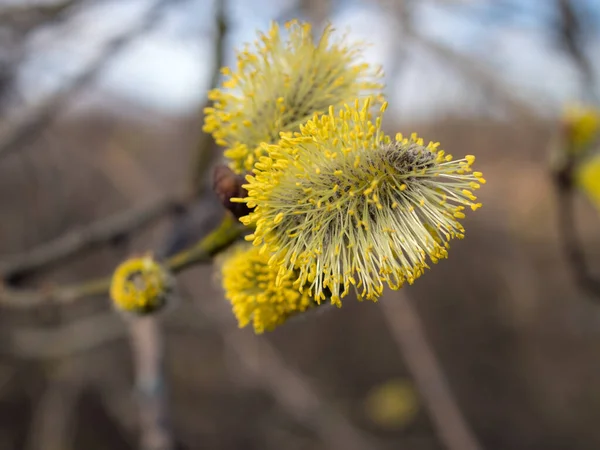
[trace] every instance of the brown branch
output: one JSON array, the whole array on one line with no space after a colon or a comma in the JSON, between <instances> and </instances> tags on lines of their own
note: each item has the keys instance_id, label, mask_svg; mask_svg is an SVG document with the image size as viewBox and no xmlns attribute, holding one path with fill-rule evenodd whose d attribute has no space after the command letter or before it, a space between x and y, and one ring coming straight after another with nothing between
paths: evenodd
<instances>
[{"instance_id":1,"label":"brown branch","mask_svg":"<svg viewBox=\"0 0 600 450\"><path fill-rule=\"evenodd\" d=\"M208 133L202 131L196 147L190 178L190 196L193 198L200 198L206 189L206 177L208 169L213 158L212 149L214 142L212 136ZM216 30L214 52L214 64L210 82L208 88L213 89L217 87L219 82L220 70L224 63L225 53L225 38L227 33L226 4L225 0L216 1L217 12L216 13ZM200 110L200 116L204 119L204 109L212 105L212 101L207 99Z\"/></svg>"},{"instance_id":2,"label":"brown branch","mask_svg":"<svg viewBox=\"0 0 600 450\"><path fill-rule=\"evenodd\" d=\"M539 115L532 105L517 96L510 90L489 70L480 63L466 55L460 53L440 43L411 31L410 35L414 40L422 45L437 56L450 64L467 77L476 82L495 97L499 101L503 103L510 111L518 117L527 120L535 119Z\"/></svg>"},{"instance_id":3,"label":"brown branch","mask_svg":"<svg viewBox=\"0 0 600 450\"><path fill-rule=\"evenodd\" d=\"M150 7L137 25L114 37L105 44L94 59L83 72L73 78L67 85L32 109L25 111L13 121L7 120L8 125L0 130L0 158L8 155L37 138L43 130L51 124L69 104L73 97L82 92L90 83L94 81L110 61L121 52L126 49L129 44L142 34L152 28L158 20L164 7L172 3L168 0L159 0Z\"/></svg>"},{"instance_id":4,"label":"brown branch","mask_svg":"<svg viewBox=\"0 0 600 450\"><path fill-rule=\"evenodd\" d=\"M123 338L126 330L118 316L112 310L77 319L72 322L61 325L57 328L36 327L16 327L7 332L8 337L7 348L10 355L29 360L36 360L55 361L60 359L71 358L78 354L82 354L107 343Z\"/></svg>"},{"instance_id":5,"label":"brown branch","mask_svg":"<svg viewBox=\"0 0 600 450\"><path fill-rule=\"evenodd\" d=\"M3 354L8 356L27 360L52 361L69 359L89 352L106 344L120 340L126 336L127 328L123 325L123 320L111 310L89 316L81 317L54 327L22 326L6 329L3 338L6 345L2 350ZM170 314L165 317L165 324L169 330L186 332L203 330L207 329L207 321L202 321L189 305L183 303L178 305L178 314ZM0 367L0 394L6 383L10 374L4 373L4 367ZM77 339L72 338L77 335Z\"/></svg>"},{"instance_id":6,"label":"brown branch","mask_svg":"<svg viewBox=\"0 0 600 450\"><path fill-rule=\"evenodd\" d=\"M584 48L583 37L583 31L580 18L574 8L571 0L557 0L557 8L559 12L559 31L562 42L567 53L572 59L579 70L582 81L582 88L584 96L589 93L595 97L599 94L595 91L596 85L596 78L593 65L587 56Z\"/></svg>"},{"instance_id":7,"label":"brown branch","mask_svg":"<svg viewBox=\"0 0 600 450\"><path fill-rule=\"evenodd\" d=\"M287 365L283 357L266 339L251 334L244 330L232 329L229 321L230 315L224 315L204 301L194 303L204 316L218 325L224 341L226 351L232 353L242 372L244 379L271 393L282 409L300 423L316 431L320 437L326 444L326 448L350 450L371 450L377 448L376 444L350 422L345 416L329 405L304 376Z\"/></svg>"},{"instance_id":8,"label":"brown branch","mask_svg":"<svg viewBox=\"0 0 600 450\"><path fill-rule=\"evenodd\" d=\"M483 88L489 92L500 102L514 114L519 117L528 120L537 118L539 115L535 109L530 103L516 95L490 70L478 61L447 46L423 35L414 27L412 19L412 0L376 0L383 6L393 11L397 15L402 26L402 31L404 35L405 45L411 45L411 41L420 45L443 61L450 65L469 79L476 82Z\"/></svg>"},{"instance_id":9,"label":"brown branch","mask_svg":"<svg viewBox=\"0 0 600 450\"><path fill-rule=\"evenodd\" d=\"M70 447L75 431L75 406L80 393L85 383L81 370L76 371L75 365L64 362L48 376L48 384L36 405L32 420L32 427L26 447L27 450L63 450Z\"/></svg>"},{"instance_id":10,"label":"brown branch","mask_svg":"<svg viewBox=\"0 0 600 450\"><path fill-rule=\"evenodd\" d=\"M144 205L138 206L131 209L68 232L54 240L43 244L26 252L8 258L0 262L0 276L5 280L22 274L26 272L37 271L59 263L76 254L96 247L110 241L130 234L148 225L165 215L176 210L179 206L178 202L168 198L162 198Z\"/></svg>"},{"instance_id":11,"label":"brown branch","mask_svg":"<svg viewBox=\"0 0 600 450\"><path fill-rule=\"evenodd\" d=\"M0 305L19 309L37 307L48 303L67 304L83 299L107 294L110 286L110 275L76 284L64 286L47 286L42 289L20 290L0 285ZM210 262L214 256L225 249L237 240L244 232L243 226L228 214L218 228L193 245L178 253L166 261L166 267L174 273L179 273L197 264Z\"/></svg>"},{"instance_id":12,"label":"brown branch","mask_svg":"<svg viewBox=\"0 0 600 450\"><path fill-rule=\"evenodd\" d=\"M424 330L418 315L405 292L401 292L393 298L387 293L380 303L384 310L383 316L404 357L408 367L429 412L438 435L447 450L480 450L482 447L463 416L433 351L427 340Z\"/></svg>"},{"instance_id":13,"label":"brown branch","mask_svg":"<svg viewBox=\"0 0 600 450\"><path fill-rule=\"evenodd\" d=\"M64 0L54 3L9 5L0 8L0 24L18 28L23 33L27 33L40 25L59 19L70 9L82 0Z\"/></svg>"},{"instance_id":14,"label":"brown branch","mask_svg":"<svg viewBox=\"0 0 600 450\"><path fill-rule=\"evenodd\" d=\"M553 175L555 189L557 208L557 216L558 230L563 252L568 263L573 278L578 285L595 299L600 301L600 278L596 278L591 271L588 264L583 247L577 228L575 217L575 192L572 179L573 175L574 162L571 157L561 169L557 170Z\"/></svg>"},{"instance_id":15,"label":"brown branch","mask_svg":"<svg viewBox=\"0 0 600 450\"><path fill-rule=\"evenodd\" d=\"M173 450L175 446L171 428L168 400L167 384L164 375L164 344L159 322L156 316L130 318L128 322L135 370L137 396L140 419L141 437L140 450Z\"/></svg>"}]
</instances>

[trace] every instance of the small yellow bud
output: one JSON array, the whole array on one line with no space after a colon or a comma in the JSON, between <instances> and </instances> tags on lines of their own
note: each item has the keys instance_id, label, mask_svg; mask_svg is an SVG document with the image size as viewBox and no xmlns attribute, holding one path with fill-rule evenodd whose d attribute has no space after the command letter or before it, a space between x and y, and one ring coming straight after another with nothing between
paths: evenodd
<instances>
[{"instance_id":1,"label":"small yellow bud","mask_svg":"<svg viewBox=\"0 0 600 450\"><path fill-rule=\"evenodd\" d=\"M172 278L162 266L150 256L146 256L139 258L134 258L127 260L117 267L111 280L110 293L114 306L121 311L138 314L150 314L159 310L165 306L170 296L174 295L174 283Z\"/></svg>"}]
</instances>

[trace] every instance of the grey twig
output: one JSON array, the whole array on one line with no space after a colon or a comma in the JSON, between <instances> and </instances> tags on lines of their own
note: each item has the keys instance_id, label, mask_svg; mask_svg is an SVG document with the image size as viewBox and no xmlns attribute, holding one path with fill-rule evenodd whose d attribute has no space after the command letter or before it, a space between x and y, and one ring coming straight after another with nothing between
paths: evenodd
<instances>
[{"instance_id":1,"label":"grey twig","mask_svg":"<svg viewBox=\"0 0 600 450\"><path fill-rule=\"evenodd\" d=\"M526 120L534 119L540 115L530 103L516 95L507 87L487 68L478 61L447 46L423 35L414 27L411 15L414 0L378 0L381 5L391 10L397 15L402 26L402 32L408 45L415 43L420 45L441 60L453 67L468 79L475 82L491 94L515 115Z\"/></svg>"},{"instance_id":2,"label":"grey twig","mask_svg":"<svg viewBox=\"0 0 600 450\"><path fill-rule=\"evenodd\" d=\"M590 294L595 300L600 300L600 279L594 276L589 267L577 228L575 216L574 193L572 175L574 161L569 161L563 168L553 174L553 179L556 193L558 230L563 252L567 260L573 277L576 282L582 289Z\"/></svg>"},{"instance_id":3,"label":"grey twig","mask_svg":"<svg viewBox=\"0 0 600 450\"><path fill-rule=\"evenodd\" d=\"M43 130L53 122L68 105L72 98L84 90L101 72L109 62L139 36L153 27L159 18L162 10L166 5L173 4L168 0L159 0L150 7L137 25L114 37L105 44L94 59L83 72L73 78L67 85L32 109L24 111L14 121L6 120L7 125L0 130L0 157L4 157L26 144L36 139Z\"/></svg>"},{"instance_id":4,"label":"grey twig","mask_svg":"<svg viewBox=\"0 0 600 450\"><path fill-rule=\"evenodd\" d=\"M214 144L212 137L209 133L202 132L197 143L192 166L192 171L190 175L190 195L193 199L201 197L207 187L206 178L208 169L213 158L212 148ZM225 53L225 40L228 26L226 16L226 0L220 0L216 2L216 32L214 38L214 64L209 86L209 89L215 89L218 85L220 74L220 70L224 63ZM200 115L203 120L205 108L211 106L212 101L207 99L205 103L200 110Z\"/></svg>"},{"instance_id":5,"label":"grey twig","mask_svg":"<svg viewBox=\"0 0 600 450\"><path fill-rule=\"evenodd\" d=\"M134 360L136 383L136 394L138 398L140 421L141 441L140 446L141 450L173 450L175 446L174 439L172 435L168 403L168 394L164 371L164 345L159 320L156 316L130 318L127 320L129 327Z\"/></svg>"},{"instance_id":6,"label":"grey twig","mask_svg":"<svg viewBox=\"0 0 600 450\"><path fill-rule=\"evenodd\" d=\"M0 261L0 277L7 279L25 272L36 271L61 262L70 257L85 250L92 249L111 240L128 235L148 225L170 212L175 210L178 202L168 198L162 198L114 215L82 227L69 231L56 239L25 252Z\"/></svg>"},{"instance_id":7,"label":"grey twig","mask_svg":"<svg viewBox=\"0 0 600 450\"><path fill-rule=\"evenodd\" d=\"M218 325L226 346L226 350L233 354L245 379L270 392L282 408L296 420L316 431L329 448L349 450L370 450L376 448L376 444L357 428L343 415L326 403L302 374L289 367L277 350L266 339L251 335L249 331L232 330L228 320L220 313L201 301L196 304L205 317Z\"/></svg>"},{"instance_id":8,"label":"grey twig","mask_svg":"<svg viewBox=\"0 0 600 450\"><path fill-rule=\"evenodd\" d=\"M37 403L32 420L33 425L26 448L28 450L63 450L69 448L73 438L75 419L75 405L82 388L85 382L84 375L71 364L64 362L48 376L48 385Z\"/></svg>"},{"instance_id":9,"label":"grey twig","mask_svg":"<svg viewBox=\"0 0 600 450\"><path fill-rule=\"evenodd\" d=\"M580 18L575 9L571 0L557 0L557 8L559 12L559 22L558 31L564 48L566 52L572 59L579 71L582 82L582 92L584 97L591 95L596 101L600 101L599 94L596 90L596 76L593 65L586 54L584 46L584 30Z\"/></svg>"},{"instance_id":10,"label":"grey twig","mask_svg":"<svg viewBox=\"0 0 600 450\"><path fill-rule=\"evenodd\" d=\"M447 450L481 450L482 447L463 416L433 351L428 342L420 320L409 299L404 292L400 292L393 299L389 294L380 302L385 311L383 315L393 337L397 343L429 412L440 439Z\"/></svg>"}]
</instances>

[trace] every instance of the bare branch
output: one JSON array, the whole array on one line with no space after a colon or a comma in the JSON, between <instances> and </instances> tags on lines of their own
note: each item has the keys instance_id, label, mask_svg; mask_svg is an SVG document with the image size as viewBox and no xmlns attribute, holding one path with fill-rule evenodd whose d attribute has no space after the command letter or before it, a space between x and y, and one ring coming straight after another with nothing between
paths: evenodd
<instances>
[{"instance_id":1,"label":"bare branch","mask_svg":"<svg viewBox=\"0 0 600 450\"><path fill-rule=\"evenodd\" d=\"M427 341L424 330L417 313L412 306L409 299L403 291L393 298L388 295L381 302L384 312L383 316L403 355L409 369L429 412L437 431L438 436L447 450L478 450L483 449L473 432L471 431L454 398L433 351Z\"/></svg>"},{"instance_id":2,"label":"bare branch","mask_svg":"<svg viewBox=\"0 0 600 450\"><path fill-rule=\"evenodd\" d=\"M128 321L136 375L136 393L138 397L141 431L140 450L174 450L174 439L172 435L168 402L167 384L164 375L164 344L157 316L132 318Z\"/></svg>"},{"instance_id":3,"label":"bare branch","mask_svg":"<svg viewBox=\"0 0 600 450\"><path fill-rule=\"evenodd\" d=\"M91 249L110 241L130 234L150 224L154 221L177 209L178 203L172 199L162 198L103 219L86 226L68 232L56 239L26 252L8 258L0 262L0 276L5 279L27 272L40 270L56 264L80 252Z\"/></svg>"},{"instance_id":4,"label":"bare branch","mask_svg":"<svg viewBox=\"0 0 600 450\"><path fill-rule=\"evenodd\" d=\"M521 119L531 120L539 116L537 112L529 103L515 95L490 71L477 61L466 55L460 53L447 46L418 34L414 33L410 37L440 58L454 67L468 78L476 82L493 95L497 100L501 102L514 114Z\"/></svg>"},{"instance_id":5,"label":"bare branch","mask_svg":"<svg viewBox=\"0 0 600 450\"><path fill-rule=\"evenodd\" d=\"M109 342L113 342L124 337L125 331L122 321L113 311L107 311L78 319L72 322L64 324L55 329L47 329L43 327L17 327L7 331L8 339L8 347L11 354L29 360L55 360L72 357L78 354L82 354Z\"/></svg>"},{"instance_id":6,"label":"bare branch","mask_svg":"<svg viewBox=\"0 0 600 450\"><path fill-rule=\"evenodd\" d=\"M56 93L32 109L23 112L13 121L8 120L9 124L0 130L0 158L10 154L22 146L36 139L44 129L52 123L69 104L72 98L83 91L89 83L93 82L110 61L121 52L133 41L142 34L152 28L158 20L164 7L172 3L168 0L159 0L147 11L137 25L114 37L106 43L92 62L85 70L75 77L65 86Z\"/></svg>"},{"instance_id":7,"label":"bare branch","mask_svg":"<svg viewBox=\"0 0 600 450\"><path fill-rule=\"evenodd\" d=\"M265 339L241 330L232 330L229 321L229 315L225 316L204 302L196 302L197 307L207 318L219 326L219 330L223 337L226 350L232 353L236 361L240 363L238 368L243 371L244 379L271 393L283 410L300 423L316 431L320 437L326 444L326 448L350 450L369 450L377 448L376 444L357 428L342 414L327 404L304 376L287 365L280 353Z\"/></svg>"},{"instance_id":8,"label":"bare branch","mask_svg":"<svg viewBox=\"0 0 600 450\"><path fill-rule=\"evenodd\" d=\"M47 386L36 406L33 417L33 427L26 449L31 450L63 450L69 448L73 437L75 420L75 405L84 383L81 371L74 371L73 364L62 363L59 368L50 374Z\"/></svg>"},{"instance_id":9,"label":"bare branch","mask_svg":"<svg viewBox=\"0 0 600 450\"><path fill-rule=\"evenodd\" d=\"M213 157L211 149L214 144L213 137L209 134L201 131L201 135L196 146L195 156L195 160L192 165L192 171L190 175L190 198L200 198L206 189L206 178L207 172ZM224 63L225 51L225 39L227 32L227 22L225 14L226 4L225 0L216 1L217 5L216 20L216 31L214 49L214 65L209 86L211 90L217 87L219 80L220 70ZM212 101L207 99L200 111L200 115L203 119L205 108L211 106Z\"/></svg>"},{"instance_id":10,"label":"bare branch","mask_svg":"<svg viewBox=\"0 0 600 450\"><path fill-rule=\"evenodd\" d=\"M21 33L26 33L38 26L60 18L72 7L82 0L63 0L55 3L29 4L18 4L5 6L0 8L0 24L18 28Z\"/></svg>"},{"instance_id":11,"label":"bare branch","mask_svg":"<svg viewBox=\"0 0 600 450\"><path fill-rule=\"evenodd\" d=\"M538 118L538 113L532 105L516 95L493 73L478 61L439 42L420 34L413 24L411 16L413 0L377 0L381 5L394 11L400 20L406 41L405 45L418 44L457 70L469 79L477 83L490 93L516 116L526 120Z\"/></svg>"},{"instance_id":12,"label":"bare branch","mask_svg":"<svg viewBox=\"0 0 600 450\"><path fill-rule=\"evenodd\" d=\"M566 258L575 281L583 290L587 292L596 300L600 301L600 278L595 277L589 268L581 240L577 229L575 217L574 191L572 177L573 163L572 161L560 170L555 173L553 178L556 193L558 230L563 252Z\"/></svg>"},{"instance_id":13,"label":"bare branch","mask_svg":"<svg viewBox=\"0 0 600 450\"><path fill-rule=\"evenodd\" d=\"M597 101L596 82L596 78L593 66L591 62L586 55L583 42L584 38L581 21L572 4L571 0L557 0L557 6L560 16L559 29L561 40L565 49L579 70L582 81L582 90L584 96L589 95L595 96Z\"/></svg>"},{"instance_id":14,"label":"bare branch","mask_svg":"<svg viewBox=\"0 0 600 450\"><path fill-rule=\"evenodd\" d=\"M85 298L106 295L110 286L111 276L106 276L77 284L64 286L47 286L41 289L22 290L0 285L0 304L18 309L37 307L47 303L66 304L71 303ZM167 268L174 273L178 273L198 264L210 262L214 256L234 243L243 233L244 229L242 225L231 216L227 215L219 227L199 241L168 259L166 263Z\"/></svg>"}]
</instances>

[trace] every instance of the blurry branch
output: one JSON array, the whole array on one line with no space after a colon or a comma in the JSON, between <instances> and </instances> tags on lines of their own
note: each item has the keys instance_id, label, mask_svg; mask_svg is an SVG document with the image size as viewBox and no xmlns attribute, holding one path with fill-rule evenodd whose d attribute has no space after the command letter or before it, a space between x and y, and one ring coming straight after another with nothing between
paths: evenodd
<instances>
[{"instance_id":1,"label":"blurry branch","mask_svg":"<svg viewBox=\"0 0 600 450\"><path fill-rule=\"evenodd\" d=\"M428 343L424 330L418 315L412 306L405 292L401 292L392 299L389 295L380 303L384 310L383 316L406 361L409 370L417 386L436 429L439 438L447 450L482 450L481 446L465 420L445 378L433 350Z\"/></svg>"},{"instance_id":2,"label":"blurry branch","mask_svg":"<svg viewBox=\"0 0 600 450\"><path fill-rule=\"evenodd\" d=\"M553 173L554 184L556 192L558 231L564 254L569 264L574 279L579 286L600 302L600 278L596 278L591 271L588 264L580 237L577 229L575 215L575 191L573 181L573 176L574 162L572 158L563 167Z\"/></svg>"},{"instance_id":3,"label":"blurry branch","mask_svg":"<svg viewBox=\"0 0 600 450\"><path fill-rule=\"evenodd\" d=\"M300 0L299 5L299 9L304 12L309 21L316 27L320 27L326 21L330 14L331 6L331 0Z\"/></svg>"},{"instance_id":4,"label":"blurry branch","mask_svg":"<svg viewBox=\"0 0 600 450\"><path fill-rule=\"evenodd\" d=\"M568 263L574 279L579 286L596 300L600 301L600 277L594 276L588 264L581 238L576 225L574 173L576 168L578 156L568 152L558 166L553 168L552 174L556 193L558 230L563 251ZM559 33L563 47L572 59L581 74L583 97L591 96L596 102L600 102L593 65L586 55L584 47L585 35L580 17L577 13L571 0L556 0L560 18L559 27Z\"/></svg>"},{"instance_id":5,"label":"blurry branch","mask_svg":"<svg viewBox=\"0 0 600 450\"><path fill-rule=\"evenodd\" d=\"M2 348L3 355L28 360L45 361L49 362L61 359L70 359L87 353L104 345L125 338L127 329L121 318L111 310L72 320L57 327L41 327L37 325L14 327L6 331L2 338L6 345ZM166 325L171 331L196 332L207 329L208 321L203 319L187 304L183 303L177 306L180 313L166 316ZM6 375L0 366L0 393L3 388L3 381Z\"/></svg>"},{"instance_id":6,"label":"blurry branch","mask_svg":"<svg viewBox=\"0 0 600 450\"><path fill-rule=\"evenodd\" d=\"M165 348L161 325L156 316L141 318L135 318L129 321L129 326L136 373L136 383L141 430L141 450L174 450L176 443L172 429L168 401L167 383L164 366ZM239 224L231 216L226 215L225 233L214 232L197 245L182 253L177 254L170 259L168 265L173 272L181 271L201 260L209 253L208 249L223 249L237 239L241 233ZM202 198L207 185L206 176L213 157L213 140L211 135L202 131L200 126L200 134L191 165L189 201L193 202ZM215 5L216 32L214 39L214 65L209 87L214 90L218 86L220 70L224 60L225 46L225 38L227 31L226 0L216 0ZM183 240L184 242L190 237L180 235L186 221L194 220L187 211L177 217L170 232L166 237L167 244L164 248L165 256L170 256L175 249L173 245ZM211 102L208 98L200 111L200 118L204 117L204 108L210 106Z\"/></svg>"},{"instance_id":7,"label":"blurry branch","mask_svg":"<svg viewBox=\"0 0 600 450\"><path fill-rule=\"evenodd\" d=\"M58 19L73 6L83 0L64 0L52 3L30 4L31 3L8 5L0 7L0 25L18 28L21 33L26 33L35 28L50 21Z\"/></svg>"},{"instance_id":8,"label":"blurry branch","mask_svg":"<svg viewBox=\"0 0 600 450\"><path fill-rule=\"evenodd\" d=\"M418 32L413 23L412 10L413 0L377 0L384 8L392 10L402 26L402 33L406 41L404 45L408 46L411 42L419 45L462 74L468 79L477 83L492 95L515 115L524 119L535 119L538 115L534 107L525 100L516 95L490 70L478 61Z\"/></svg>"},{"instance_id":9,"label":"blurry branch","mask_svg":"<svg viewBox=\"0 0 600 450\"><path fill-rule=\"evenodd\" d=\"M131 209L68 232L54 240L0 262L0 277L7 280L15 276L49 267L61 262L77 253L94 248L104 243L119 239L135 232L167 214L176 211L179 205L177 201L167 198L163 198L147 204L135 207Z\"/></svg>"},{"instance_id":10,"label":"blurry branch","mask_svg":"<svg viewBox=\"0 0 600 450\"><path fill-rule=\"evenodd\" d=\"M485 68L481 63L466 55L460 53L445 45L434 40L418 34L411 29L408 34L416 42L420 44L439 58L451 65L469 79L476 82L484 89L492 94L497 100L505 105L513 114L522 119L531 120L536 118L538 114L532 106L512 93L510 88L504 85L490 70Z\"/></svg>"},{"instance_id":11,"label":"blurry branch","mask_svg":"<svg viewBox=\"0 0 600 450\"><path fill-rule=\"evenodd\" d=\"M138 407L140 418L141 437L140 450L174 450L175 444L172 433L168 402L167 384L164 374L164 345L162 332L157 318L153 316L147 317L135 317L128 320L132 350L134 361Z\"/></svg>"},{"instance_id":12,"label":"blurry branch","mask_svg":"<svg viewBox=\"0 0 600 450\"><path fill-rule=\"evenodd\" d=\"M32 420L32 429L29 434L29 438L25 450L63 450L69 448L75 431L75 421L76 403L84 385L83 376L81 372L86 370L74 364L63 362L56 368L51 369L52 373L48 375L47 385L35 407Z\"/></svg>"},{"instance_id":13,"label":"blurry branch","mask_svg":"<svg viewBox=\"0 0 600 450\"><path fill-rule=\"evenodd\" d=\"M559 13L559 35L564 48L578 68L582 79L582 87L584 96L591 94L596 101L600 101L599 94L596 90L596 75L592 64L586 55L584 46L585 38L585 32L581 23L581 19L574 8L571 0L556 0Z\"/></svg>"},{"instance_id":14,"label":"blurry branch","mask_svg":"<svg viewBox=\"0 0 600 450\"><path fill-rule=\"evenodd\" d=\"M77 319L70 323L63 324L57 328L51 328L35 326L21 327L16 327L7 332L7 348L10 355L27 360L55 361L59 359L69 359L79 354L83 354L104 344L123 338L125 329L119 317L112 310Z\"/></svg>"},{"instance_id":15,"label":"blurry branch","mask_svg":"<svg viewBox=\"0 0 600 450\"><path fill-rule=\"evenodd\" d=\"M241 330L232 330L229 320L229 314L225 316L201 300L195 304L205 316L219 326L219 330L223 338L226 350L232 354L232 361L236 363L236 374L241 376L247 382L271 393L282 409L294 419L305 426L316 431L325 444L325 448L351 450L373 450L378 446L358 429L342 414L332 407L315 391L310 382L300 373L287 366L285 360L275 347L264 338L249 334Z\"/></svg>"},{"instance_id":16,"label":"blurry branch","mask_svg":"<svg viewBox=\"0 0 600 450\"><path fill-rule=\"evenodd\" d=\"M0 130L0 158L5 156L36 139L43 130L52 123L69 104L72 98L83 91L89 83L93 82L110 61L126 48L133 41L142 34L152 28L157 22L164 7L173 3L168 0L159 0L148 9L138 24L108 41L102 48L94 59L83 72L67 82L65 86L53 95L31 109L23 112L13 121L6 120L10 123Z\"/></svg>"},{"instance_id":17,"label":"blurry branch","mask_svg":"<svg viewBox=\"0 0 600 450\"><path fill-rule=\"evenodd\" d=\"M0 306L8 306L16 308L26 308L37 307L50 303L62 304L71 303L82 299L96 296L107 295L112 277L108 276L83 282L79 284L63 286L48 286L44 288L33 290L18 290L0 285ZM218 228L196 243L173 256L166 261L166 267L174 273L178 273L197 264L210 262L214 256L234 243L243 234L243 226L231 216L227 215Z\"/></svg>"},{"instance_id":18,"label":"blurry branch","mask_svg":"<svg viewBox=\"0 0 600 450\"><path fill-rule=\"evenodd\" d=\"M213 139L210 134L200 131L201 134L197 144L192 165L192 170L190 184L190 196L193 198L200 198L206 188L206 175L212 159L212 153ZM224 64L225 50L225 39L227 32L227 23L225 15L226 4L226 0L218 0L216 3L216 34L214 38L214 64L209 86L209 90L217 87L219 82L220 70ZM205 108L211 106L212 102L208 98L200 110L201 121L203 120Z\"/></svg>"}]
</instances>

